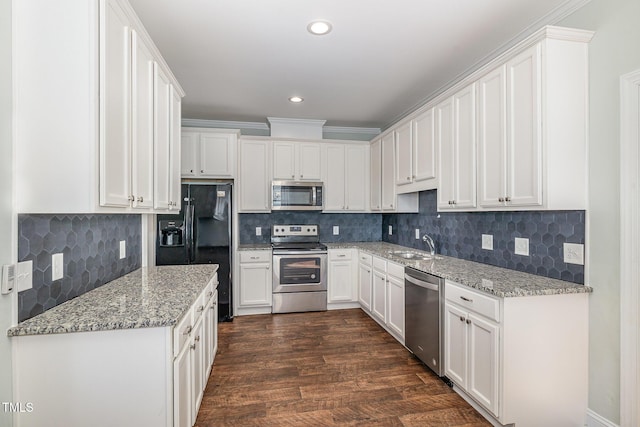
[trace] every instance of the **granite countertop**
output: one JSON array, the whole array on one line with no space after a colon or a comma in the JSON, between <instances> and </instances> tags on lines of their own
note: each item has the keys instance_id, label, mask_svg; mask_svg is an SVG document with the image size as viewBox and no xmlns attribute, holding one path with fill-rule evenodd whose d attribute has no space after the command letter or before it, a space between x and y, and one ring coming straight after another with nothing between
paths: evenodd
<instances>
[{"instance_id":1,"label":"granite countertop","mask_svg":"<svg viewBox=\"0 0 640 427\"><path fill-rule=\"evenodd\" d=\"M237 247L239 251L260 250L271 250L272 248L271 244L269 243L256 243L252 244L241 244Z\"/></svg>"},{"instance_id":2,"label":"granite countertop","mask_svg":"<svg viewBox=\"0 0 640 427\"><path fill-rule=\"evenodd\" d=\"M407 260L388 252L396 250L406 250L427 255L427 252L394 244L383 242L351 242L347 243L327 243L328 249L354 248L427 273L462 284L499 297L515 297L579 293L592 293L592 287L550 278L489 265L445 256L437 255L436 259L428 260Z\"/></svg>"},{"instance_id":3,"label":"granite countertop","mask_svg":"<svg viewBox=\"0 0 640 427\"><path fill-rule=\"evenodd\" d=\"M125 329L149 327L161 327L175 325L185 314L218 269L218 264L151 267L139 269L23 322L9 329L6 335L11 336L47 334Z\"/></svg>"}]
</instances>

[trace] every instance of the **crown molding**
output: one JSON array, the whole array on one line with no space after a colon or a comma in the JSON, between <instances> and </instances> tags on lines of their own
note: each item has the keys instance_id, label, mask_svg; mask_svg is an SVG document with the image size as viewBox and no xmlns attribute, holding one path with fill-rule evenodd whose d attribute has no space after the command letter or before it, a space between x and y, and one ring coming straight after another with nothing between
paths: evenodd
<instances>
[{"instance_id":1,"label":"crown molding","mask_svg":"<svg viewBox=\"0 0 640 427\"><path fill-rule=\"evenodd\" d=\"M307 125L309 126L322 127L327 120L306 119L290 118L266 117L270 124L275 124L273 123L282 124Z\"/></svg>"},{"instance_id":2,"label":"crown molding","mask_svg":"<svg viewBox=\"0 0 640 427\"><path fill-rule=\"evenodd\" d=\"M350 127L333 126L323 126L323 133L333 133L352 134L379 135L381 132L381 128Z\"/></svg>"},{"instance_id":3,"label":"crown molding","mask_svg":"<svg viewBox=\"0 0 640 427\"><path fill-rule=\"evenodd\" d=\"M183 127L217 128L234 129L250 129L264 131L268 132L270 129L266 123L254 122L231 121L196 119L182 119L181 123Z\"/></svg>"}]
</instances>

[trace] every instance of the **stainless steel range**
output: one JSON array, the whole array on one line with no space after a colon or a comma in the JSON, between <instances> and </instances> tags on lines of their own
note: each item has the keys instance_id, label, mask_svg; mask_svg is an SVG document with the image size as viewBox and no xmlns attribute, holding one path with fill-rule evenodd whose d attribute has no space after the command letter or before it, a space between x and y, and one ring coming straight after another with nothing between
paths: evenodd
<instances>
[{"instance_id":1,"label":"stainless steel range","mask_svg":"<svg viewBox=\"0 0 640 427\"><path fill-rule=\"evenodd\" d=\"M323 311L327 309L327 247L319 242L319 225L272 225L271 240L273 251L273 300L272 313L304 312L309 311Z\"/></svg>"}]
</instances>

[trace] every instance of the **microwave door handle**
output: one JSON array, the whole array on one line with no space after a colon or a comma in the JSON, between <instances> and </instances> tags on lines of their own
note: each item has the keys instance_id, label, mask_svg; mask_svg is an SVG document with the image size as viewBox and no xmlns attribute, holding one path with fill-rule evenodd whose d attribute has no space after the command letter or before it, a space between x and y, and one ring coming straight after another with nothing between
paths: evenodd
<instances>
[{"instance_id":1,"label":"microwave door handle","mask_svg":"<svg viewBox=\"0 0 640 427\"><path fill-rule=\"evenodd\" d=\"M317 199L316 192L317 187L315 186L314 185L312 192L312 206L316 206L317 205L316 203Z\"/></svg>"}]
</instances>

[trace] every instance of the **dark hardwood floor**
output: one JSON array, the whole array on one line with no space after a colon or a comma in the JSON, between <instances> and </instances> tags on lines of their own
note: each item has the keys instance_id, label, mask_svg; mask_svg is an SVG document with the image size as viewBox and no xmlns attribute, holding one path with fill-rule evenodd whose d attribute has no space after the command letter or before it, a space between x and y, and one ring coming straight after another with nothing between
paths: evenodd
<instances>
[{"instance_id":1,"label":"dark hardwood floor","mask_svg":"<svg viewBox=\"0 0 640 427\"><path fill-rule=\"evenodd\" d=\"M353 309L321 312L236 317L233 322L219 324L219 348L195 426L335 426L491 426L477 412L361 310Z\"/></svg>"}]
</instances>

